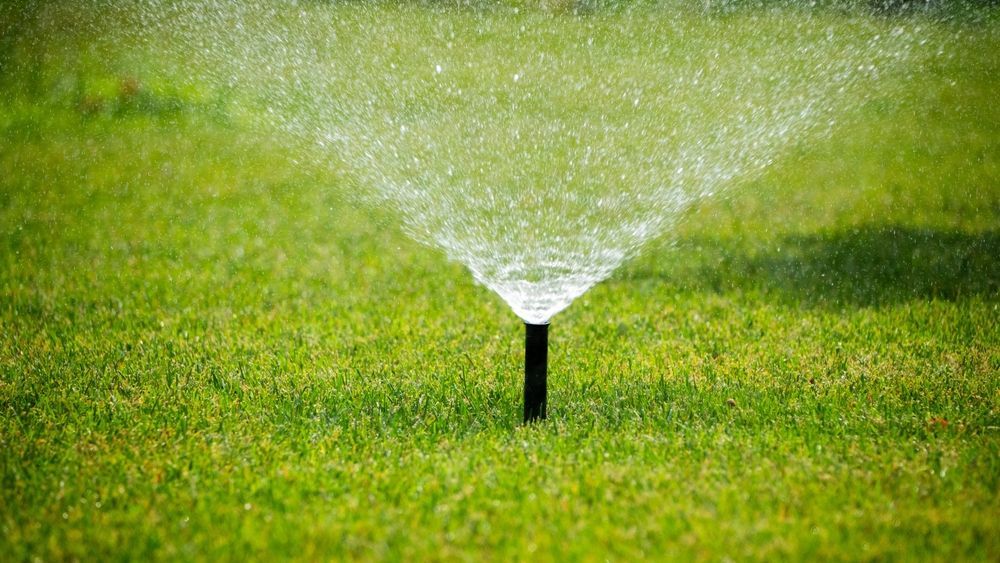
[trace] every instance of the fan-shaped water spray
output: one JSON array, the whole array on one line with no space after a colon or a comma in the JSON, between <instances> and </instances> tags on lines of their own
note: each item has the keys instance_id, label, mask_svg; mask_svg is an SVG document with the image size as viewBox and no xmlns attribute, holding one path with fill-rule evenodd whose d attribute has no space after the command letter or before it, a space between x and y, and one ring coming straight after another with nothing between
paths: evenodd
<instances>
[{"instance_id":1,"label":"fan-shaped water spray","mask_svg":"<svg viewBox=\"0 0 1000 563\"><path fill-rule=\"evenodd\" d=\"M915 44L912 24L821 10L791 9L761 12L752 26L690 8L656 9L576 18L556 37L548 24L555 15L512 10L384 10L377 5L335 5L189 1L151 3L143 9L146 33L166 38L192 77L245 92L237 99L246 117L284 143L295 143L306 162L344 166L353 174L363 202L392 208L409 234L466 266L478 281L498 294L530 326L540 326L654 239L666 233L686 208L755 174L791 147L827 133L836 117L864 102L880 72L900 68ZM549 48L555 40L574 48Z\"/></svg>"}]
</instances>

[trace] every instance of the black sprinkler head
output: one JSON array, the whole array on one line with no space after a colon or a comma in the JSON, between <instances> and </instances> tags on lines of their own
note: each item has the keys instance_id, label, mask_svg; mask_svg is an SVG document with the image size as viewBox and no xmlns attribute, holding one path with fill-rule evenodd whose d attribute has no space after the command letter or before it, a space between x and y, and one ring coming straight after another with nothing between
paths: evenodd
<instances>
[{"instance_id":1,"label":"black sprinkler head","mask_svg":"<svg viewBox=\"0 0 1000 563\"><path fill-rule=\"evenodd\" d=\"M547 356L548 324L537 324L525 323L525 371L524 394L524 422L527 423L546 418L547 388Z\"/></svg>"}]
</instances>

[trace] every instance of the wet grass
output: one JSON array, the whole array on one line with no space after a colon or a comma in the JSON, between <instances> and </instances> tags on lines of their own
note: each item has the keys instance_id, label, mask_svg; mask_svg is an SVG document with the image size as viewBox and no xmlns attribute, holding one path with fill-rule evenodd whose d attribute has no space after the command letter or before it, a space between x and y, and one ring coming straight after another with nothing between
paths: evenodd
<instances>
[{"instance_id":1,"label":"wet grass","mask_svg":"<svg viewBox=\"0 0 1000 563\"><path fill-rule=\"evenodd\" d=\"M876 100L846 118L831 138L796 150L751 184L693 209L675 233L556 317L551 331L550 421L528 428L519 426L521 325L500 301L437 253L409 242L386 214L350 206L313 171L294 166L295 156L227 120L224 102L153 87L85 65L64 79L71 53L57 36L39 35L6 48L0 120L0 559L512 559L996 559L1000 554L1000 323L1000 106L994 102L1000 74L1000 36L989 22L965 29L946 64L917 69L897 98Z\"/></svg>"}]
</instances>

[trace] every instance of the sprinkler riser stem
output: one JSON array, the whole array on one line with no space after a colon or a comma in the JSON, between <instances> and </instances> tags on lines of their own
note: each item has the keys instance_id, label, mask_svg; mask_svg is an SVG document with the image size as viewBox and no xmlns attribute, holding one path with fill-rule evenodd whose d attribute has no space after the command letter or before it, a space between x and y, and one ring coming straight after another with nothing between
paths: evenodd
<instances>
[{"instance_id":1,"label":"sprinkler riser stem","mask_svg":"<svg viewBox=\"0 0 1000 563\"><path fill-rule=\"evenodd\" d=\"M524 422L527 423L546 418L547 390L547 358L548 324L537 324L525 323L525 371L524 394Z\"/></svg>"}]
</instances>

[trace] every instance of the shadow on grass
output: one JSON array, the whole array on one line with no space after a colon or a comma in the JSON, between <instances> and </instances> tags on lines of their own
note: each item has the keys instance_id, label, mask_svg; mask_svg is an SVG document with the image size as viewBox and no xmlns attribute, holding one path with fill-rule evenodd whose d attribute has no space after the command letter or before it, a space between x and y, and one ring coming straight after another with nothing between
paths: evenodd
<instances>
[{"instance_id":1,"label":"shadow on grass","mask_svg":"<svg viewBox=\"0 0 1000 563\"><path fill-rule=\"evenodd\" d=\"M844 231L785 237L769 247L753 249L744 244L713 239L679 240L677 260L669 271L641 266L625 273L626 280L671 276L678 284L695 291L761 290L793 302L818 306L876 306L915 300L958 300L975 296L991 301L1000 299L1000 231L989 231L973 234L951 231L885 226L869 226Z\"/></svg>"}]
</instances>

